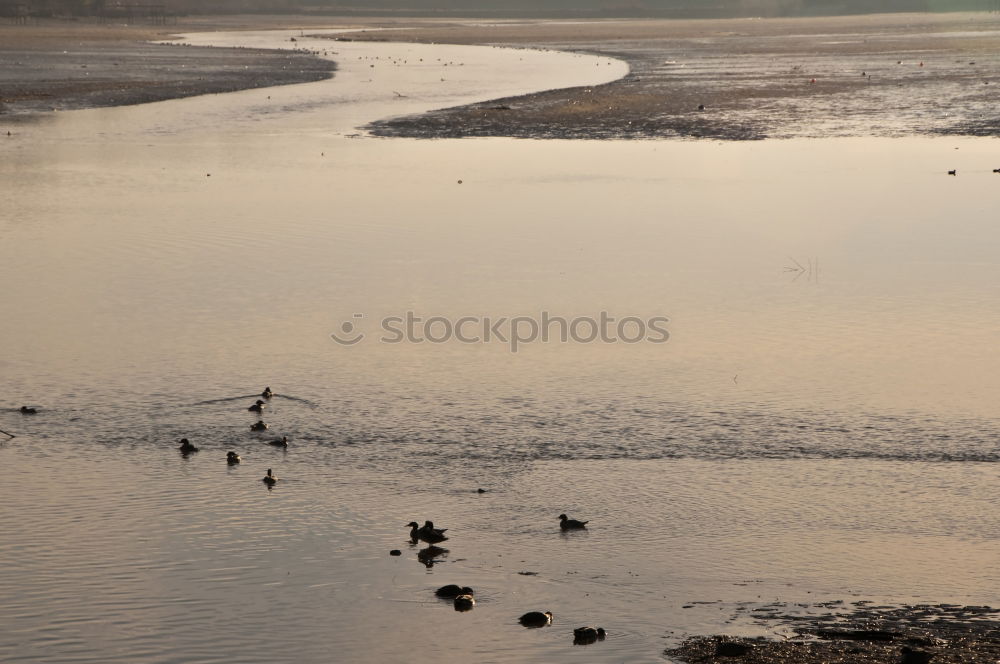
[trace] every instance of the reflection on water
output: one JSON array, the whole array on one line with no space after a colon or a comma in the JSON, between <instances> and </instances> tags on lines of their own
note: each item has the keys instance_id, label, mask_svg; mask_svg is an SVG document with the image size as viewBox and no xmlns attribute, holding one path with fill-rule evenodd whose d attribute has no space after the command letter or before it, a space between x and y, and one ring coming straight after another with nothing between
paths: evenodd
<instances>
[{"instance_id":1,"label":"reflection on water","mask_svg":"<svg viewBox=\"0 0 1000 664\"><path fill-rule=\"evenodd\" d=\"M0 446L5 469L0 578L0 659L7 661L274 661L330 661L454 661L658 661L667 636L750 628L734 616L740 601L864 599L986 602L998 555L992 482L1000 367L991 346L1000 320L992 143L973 140L825 141L741 144L379 140L349 137L367 120L594 76L584 57L495 49L336 43L340 71L332 81L128 108L62 114L5 142L0 175L9 186L0 223L4 394L0 428L18 436ZM411 311L427 316L668 316L668 344L528 344L516 354L499 344L335 344L328 335L350 320L369 333L381 318ZM403 524L415 518L448 527L447 551L410 547ZM475 587L477 609L461 614L432 595L445 582ZM267 432L251 433L256 414L245 411L267 383L279 394L266 405ZM608 640L574 649L572 627L605 626ZM516 618L529 610L554 611L552 627L525 631ZM591 522L586 532L560 533L560 512ZM184 459L175 447L184 436L201 449ZM814 269L807 279L784 270L796 262ZM260 481L268 467L281 479L271 490ZM22 403L39 407L35 417L16 412ZM266 444L286 435L288 451Z\"/></svg>"}]
</instances>

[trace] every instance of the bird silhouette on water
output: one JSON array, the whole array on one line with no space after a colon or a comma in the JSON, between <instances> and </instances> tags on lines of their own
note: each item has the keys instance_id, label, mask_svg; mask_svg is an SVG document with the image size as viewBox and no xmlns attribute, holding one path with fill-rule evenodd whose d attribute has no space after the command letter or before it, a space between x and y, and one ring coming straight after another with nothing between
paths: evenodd
<instances>
[{"instance_id":1,"label":"bird silhouette on water","mask_svg":"<svg viewBox=\"0 0 1000 664\"><path fill-rule=\"evenodd\" d=\"M560 528L563 530L573 530L586 529L586 524L590 521L580 521L568 518L566 514L560 514L558 518L560 519Z\"/></svg>"},{"instance_id":2,"label":"bird silhouette on water","mask_svg":"<svg viewBox=\"0 0 1000 664\"><path fill-rule=\"evenodd\" d=\"M600 627L585 626L574 629L574 644L589 644L606 638L606 631Z\"/></svg>"},{"instance_id":3,"label":"bird silhouette on water","mask_svg":"<svg viewBox=\"0 0 1000 664\"><path fill-rule=\"evenodd\" d=\"M533 611L524 614L519 618L519 622L525 627L538 628L547 626L552 623L553 616L552 612L548 611L544 612Z\"/></svg>"},{"instance_id":4,"label":"bird silhouette on water","mask_svg":"<svg viewBox=\"0 0 1000 664\"><path fill-rule=\"evenodd\" d=\"M411 522L406 525L410 528L410 537L412 541L423 541L430 544L434 544L445 541L449 538L443 534L448 529L435 529L431 521L426 521L424 526L420 526L415 522Z\"/></svg>"},{"instance_id":5,"label":"bird silhouette on water","mask_svg":"<svg viewBox=\"0 0 1000 664\"><path fill-rule=\"evenodd\" d=\"M454 598L453 604L456 611L470 611L475 605L475 600L473 594L463 594Z\"/></svg>"},{"instance_id":6,"label":"bird silhouette on water","mask_svg":"<svg viewBox=\"0 0 1000 664\"><path fill-rule=\"evenodd\" d=\"M454 584L451 584L440 587L435 592L435 596L446 599L453 599L461 595L474 595L474 590L470 587L465 587Z\"/></svg>"}]
</instances>

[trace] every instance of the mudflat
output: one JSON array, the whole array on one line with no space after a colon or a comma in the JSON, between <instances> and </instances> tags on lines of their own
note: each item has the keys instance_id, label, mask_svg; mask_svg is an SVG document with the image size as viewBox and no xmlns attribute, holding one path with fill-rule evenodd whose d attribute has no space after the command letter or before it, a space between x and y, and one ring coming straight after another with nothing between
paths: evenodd
<instances>
[{"instance_id":1,"label":"mudflat","mask_svg":"<svg viewBox=\"0 0 1000 664\"><path fill-rule=\"evenodd\" d=\"M116 24L87 20L74 21L49 19L22 25L0 22L0 112L9 119L29 117L40 112L143 103L167 99L318 80L333 76L335 64L304 52L248 49L222 49L151 43L157 40L166 40L179 33L208 30L286 28L295 24L277 17L208 17L195 19L186 18L167 25Z\"/></svg>"},{"instance_id":2,"label":"mudflat","mask_svg":"<svg viewBox=\"0 0 1000 664\"><path fill-rule=\"evenodd\" d=\"M548 48L602 54L627 60L631 75L607 85L553 91L374 123L370 129L378 135L432 137L495 136L579 138L628 138L683 137L742 140L747 139L835 136L971 135L992 136L1000 133L1000 114L996 104L1000 79L1000 15L985 13L910 14L782 19L684 20L540 22L428 22L417 29L392 31L390 39ZM376 33L367 33L368 40L386 38Z\"/></svg>"}]
</instances>

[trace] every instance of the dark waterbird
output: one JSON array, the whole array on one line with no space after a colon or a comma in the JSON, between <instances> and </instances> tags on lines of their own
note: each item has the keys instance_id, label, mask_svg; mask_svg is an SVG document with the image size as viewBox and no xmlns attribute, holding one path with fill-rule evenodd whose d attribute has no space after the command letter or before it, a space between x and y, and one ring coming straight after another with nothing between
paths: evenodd
<instances>
[{"instance_id":1,"label":"dark waterbird","mask_svg":"<svg viewBox=\"0 0 1000 664\"><path fill-rule=\"evenodd\" d=\"M37 409L33 407L23 406L19 409L19 413L26 414L37 414Z\"/></svg>"},{"instance_id":2,"label":"dark waterbird","mask_svg":"<svg viewBox=\"0 0 1000 664\"><path fill-rule=\"evenodd\" d=\"M270 387L268 385L263 391L260 396L265 399L271 399L273 396L273 392L272 392Z\"/></svg>"},{"instance_id":3,"label":"dark waterbird","mask_svg":"<svg viewBox=\"0 0 1000 664\"><path fill-rule=\"evenodd\" d=\"M554 615L549 611L543 612L533 611L524 614L519 619L520 624L526 627L538 628L547 626L551 624Z\"/></svg>"},{"instance_id":4,"label":"dark waterbird","mask_svg":"<svg viewBox=\"0 0 1000 664\"><path fill-rule=\"evenodd\" d=\"M435 591L435 596L446 599L453 599L461 595L474 595L474 590L470 587L464 587L454 584L450 584L439 588Z\"/></svg>"},{"instance_id":5,"label":"dark waterbird","mask_svg":"<svg viewBox=\"0 0 1000 664\"><path fill-rule=\"evenodd\" d=\"M419 540L431 544L435 544L449 539L444 535L445 529L437 529L433 528L433 523L428 520L422 528L415 522L411 522L406 526L410 527L410 539L415 542Z\"/></svg>"},{"instance_id":6,"label":"dark waterbird","mask_svg":"<svg viewBox=\"0 0 1000 664\"><path fill-rule=\"evenodd\" d=\"M231 465L241 463L241 458L237 453L233 451L229 451L227 454L227 463Z\"/></svg>"},{"instance_id":7,"label":"dark waterbird","mask_svg":"<svg viewBox=\"0 0 1000 664\"><path fill-rule=\"evenodd\" d=\"M263 410L264 402L259 399L246 410L253 412L261 413Z\"/></svg>"},{"instance_id":8,"label":"dark waterbird","mask_svg":"<svg viewBox=\"0 0 1000 664\"><path fill-rule=\"evenodd\" d=\"M198 450L200 449L195 446L186 438L182 438L179 442L180 442L179 449L182 454L187 454L200 451Z\"/></svg>"},{"instance_id":9,"label":"dark waterbird","mask_svg":"<svg viewBox=\"0 0 1000 664\"><path fill-rule=\"evenodd\" d=\"M433 522L429 520L425 520L424 524L420 530L426 533L432 533L436 535L444 535L442 534L448 530L435 528Z\"/></svg>"},{"instance_id":10,"label":"dark waterbird","mask_svg":"<svg viewBox=\"0 0 1000 664\"><path fill-rule=\"evenodd\" d=\"M454 600L454 607L456 611L470 611L475 605L475 600L473 594L465 594L457 596Z\"/></svg>"},{"instance_id":11,"label":"dark waterbird","mask_svg":"<svg viewBox=\"0 0 1000 664\"><path fill-rule=\"evenodd\" d=\"M278 480L278 478L274 477L272 473L272 469L268 468L266 476L261 480L269 486L273 486Z\"/></svg>"},{"instance_id":12,"label":"dark waterbird","mask_svg":"<svg viewBox=\"0 0 1000 664\"><path fill-rule=\"evenodd\" d=\"M560 514L558 518L560 519L560 528L563 530L571 530L586 529L586 524L590 521L580 521L568 518L566 514Z\"/></svg>"},{"instance_id":13,"label":"dark waterbird","mask_svg":"<svg viewBox=\"0 0 1000 664\"><path fill-rule=\"evenodd\" d=\"M606 631L600 627L585 626L574 629L574 644L586 644L593 643L599 640L604 640L606 636Z\"/></svg>"},{"instance_id":14,"label":"dark waterbird","mask_svg":"<svg viewBox=\"0 0 1000 664\"><path fill-rule=\"evenodd\" d=\"M250 426L251 431L257 432L266 430L269 428L268 425L261 420Z\"/></svg>"},{"instance_id":15,"label":"dark waterbird","mask_svg":"<svg viewBox=\"0 0 1000 664\"><path fill-rule=\"evenodd\" d=\"M268 442L269 445L277 447L286 448L288 447L287 437L283 436L283 437L279 439L275 439Z\"/></svg>"}]
</instances>

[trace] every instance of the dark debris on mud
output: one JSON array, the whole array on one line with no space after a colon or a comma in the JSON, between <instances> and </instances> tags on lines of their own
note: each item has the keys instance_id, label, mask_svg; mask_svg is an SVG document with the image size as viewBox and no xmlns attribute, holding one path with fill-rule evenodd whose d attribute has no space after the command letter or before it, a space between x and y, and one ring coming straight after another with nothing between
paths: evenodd
<instances>
[{"instance_id":1,"label":"dark debris on mud","mask_svg":"<svg viewBox=\"0 0 1000 664\"><path fill-rule=\"evenodd\" d=\"M765 611L755 614L756 621L789 627L795 635L784 640L722 636L700 636L687 639L680 646L666 650L664 654L675 661L689 664L718 662L756 664L874 664L996 664L1000 659L1000 610L985 606L934 605L890 606L869 607L867 602L856 602L844 611L813 615L789 611Z\"/></svg>"}]
</instances>

